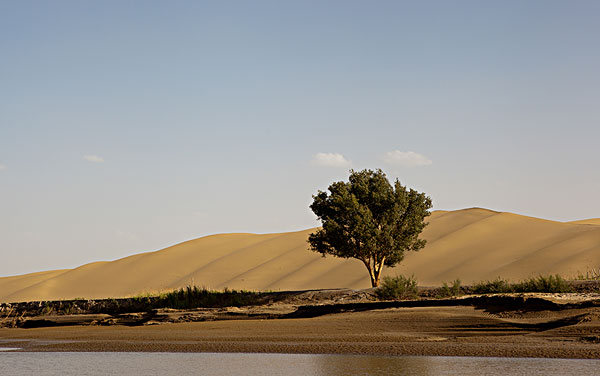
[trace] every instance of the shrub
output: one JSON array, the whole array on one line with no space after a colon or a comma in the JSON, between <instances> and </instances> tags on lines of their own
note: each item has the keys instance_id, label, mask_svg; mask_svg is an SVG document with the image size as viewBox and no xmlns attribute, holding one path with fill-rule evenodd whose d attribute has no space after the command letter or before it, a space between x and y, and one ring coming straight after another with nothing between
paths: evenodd
<instances>
[{"instance_id":1,"label":"shrub","mask_svg":"<svg viewBox=\"0 0 600 376\"><path fill-rule=\"evenodd\" d=\"M490 281L483 281L476 284L472 288L472 292L475 294L504 293L513 292L513 288L511 284L507 280L501 279L499 276L496 280Z\"/></svg>"},{"instance_id":2,"label":"shrub","mask_svg":"<svg viewBox=\"0 0 600 376\"><path fill-rule=\"evenodd\" d=\"M396 277L384 277L381 286L377 288L376 293L379 298L387 300L400 299L413 299L417 297L417 280L412 276L407 278L401 275L397 275Z\"/></svg>"},{"instance_id":3,"label":"shrub","mask_svg":"<svg viewBox=\"0 0 600 376\"><path fill-rule=\"evenodd\" d=\"M439 297L448 297L457 296L461 295L461 283L460 279L455 279L450 287L446 282L443 282Z\"/></svg>"},{"instance_id":4,"label":"shrub","mask_svg":"<svg viewBox=\"0 0 600 376\"><path fill-rule=\"evenodd\" d=\"M559 275L553 275L545 276L541 275L518 283L514 285L514 292L535 292L558 293L573 292L573 287L568 282Z\"/></svg>"}]
</instances>

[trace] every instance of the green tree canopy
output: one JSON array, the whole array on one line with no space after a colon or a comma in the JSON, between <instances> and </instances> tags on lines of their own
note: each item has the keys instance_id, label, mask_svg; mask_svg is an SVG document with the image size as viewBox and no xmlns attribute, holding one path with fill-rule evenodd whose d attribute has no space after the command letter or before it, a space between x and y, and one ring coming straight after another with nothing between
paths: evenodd
<instances>
[{"instance_id":1,"label":"green tree canopy","mask_svg":"<svg viewBox=\"0 0 600 376\"><path fill-rule=\"evenodd\" d=\"M427 224L423 220L430 215L431 199L423 193L402 186L398 180L391 184L384 173L379 169L375 171L370 170L356 171L351 170L348 183L341 181L332 183L328 188L329 193L320 191L313 197L313 203L309 206L322 223L322 228L310 235L308 241L312 250L320 253L324 256L328 254L343 258L355 258L363 262L369 273L373 288L378 286L383 266L393 267L403 260L405 251L416 251L423 248L427 242L418 236Z\"/></svg>"}]
</instances>

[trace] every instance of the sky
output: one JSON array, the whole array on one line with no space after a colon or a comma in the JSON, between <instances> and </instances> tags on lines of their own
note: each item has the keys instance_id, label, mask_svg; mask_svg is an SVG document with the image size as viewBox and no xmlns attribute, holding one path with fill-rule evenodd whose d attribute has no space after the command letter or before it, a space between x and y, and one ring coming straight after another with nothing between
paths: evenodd
<instances>
[{"instance_id":1,"label":"sky","mask_svg":"<svg viewBox=\"0 0 600 376\"><path fill-rule=\"evenodd\" d=\"M335 181L347 180L350 169L381 168L391 179L430 195L436 210L481 207L561 221L600 217L599 141L600 137L600 2L596 1L216 1L0 1L0 276L71 267L158 249L208 234L236 232L267 233L300 230L319 225L309 206L313 195Z\"/></svg>"}]
</instances>

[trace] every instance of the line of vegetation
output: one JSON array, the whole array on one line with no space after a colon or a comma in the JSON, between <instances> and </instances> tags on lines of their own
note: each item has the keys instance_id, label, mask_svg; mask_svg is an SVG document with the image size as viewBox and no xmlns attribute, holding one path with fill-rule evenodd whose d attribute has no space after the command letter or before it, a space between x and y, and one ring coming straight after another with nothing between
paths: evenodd
<instances>
[{"instance_id":1,"label":"line of vegetation","mask_svg":"<svg viewBox=\"0 0 600 376\"><path fill-rule=\"evenodd\" d=\"M189 285L184 288L161 294L153 299L146 297L139 297L138 299L147 301L153 308L166 308L183 309L198 308L237 307L262 304L264 299L265 293L241 290L242 291L232 290L226 288L222 291L214 291Z\"/></svg>"},{"instance_id":2,"label":"line of vegetation","mask_svg":"<svg viewBox=\"0 0 600 376\"><path fill-rule=\"evenodd\" d=\"M433 298L437 299L442 298L456 297L466 294L486 294L509 293L563 293L576 292L578 289L573 283L556 274L557 275L542 275L513 283L508 280L500 278L493 280L479 282L471 286L461 286L461 279L456 279L450 283L444 282L441 287L432 289L421 289L419 292L417 288L418 283L414 276L408 277L400 275L393 277L384 277L380 287L375 290L377 298L383 300L404 300L420 298Z\"/></svg>"},{"instance_id":3,"label":"line of vegetation","mask_svg":"<svg viewBox=\"0 0 600 376\"><path fill-rule=\"evenodd\" d=\"M491 281L483 281L473 285L471 289L472 293L477 294L504 293L522 293L529 292L552 293L561 293L574 292L573 286L565 279L557 274L556 275L552 275L533 277L523 281L515 283L511 283L507 280L499 278Z\"/></svg>"},{"instance_id":4,"label":"line of vegetation","mask_svg":"<svg viewBox=\"0 0 600 376\"><path fill-rule=\"evenodd\" d=\"M236 307L266 304L284 299L290 293L282 292L269 292L239 291L227 289L220 291L214 291L194 286L187 286L181 289L154 295L148 294L127 298L85 299L81 298L72 300L40 301L13 303L0 303L0 320L17 315L35 316L81 314L120 314L134 312L146 312L156 309L164 308L183 309L206 308Z\"/></svg>"},{"instance_id":5,"label":"line of vegetation","mask_svg":"<svg viewBox=\"0 0 600 376\"><path fill-rule=\"evenodd\" d=\"M148 294L130 298L86 300L82 299L58 301L41 301L0 304L0 321L9 317L63 314L101 313L118 314L132 312L145 312L155 309L165 308L182 309L236 307L262 305L288 299L296 293L288 291L274 292L239 291L227 289L216 291L191 285L174 291L153 295ZM471 286L462 286L459 278L436 288L418 288L418 283L414 276L406 277L399 275L395 277L384 277L381 286L374 291L375 297L382 300L435 299L453 297L468 294L520 293L530 292L555 293L577 292L584 293L600 291L600 281L589 281L585 284L580 281L569 281L558 275L542 275L519 282L512 283L505 279L498 278L494 280L480 282Z\"/></svg>"}]
</instances>

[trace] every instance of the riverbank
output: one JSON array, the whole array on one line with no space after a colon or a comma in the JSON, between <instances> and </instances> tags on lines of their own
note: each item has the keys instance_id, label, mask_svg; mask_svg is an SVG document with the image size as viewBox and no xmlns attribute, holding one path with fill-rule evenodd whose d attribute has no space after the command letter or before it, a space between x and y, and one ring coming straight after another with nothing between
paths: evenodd
<instances>
[{"instance_id":1,"label":"riverbank","mask_svg":"<svg viewBox=\"0 0 600 376\"><path fill-rule=\"evenodd\" d=\"M539 357L568 358L600 358L600 297L588 294L521 294L517 296L504 295L410 302L334 302L315 305L300 305L275 303L261 307L235 308L217 308L213 313L221 312L222 316L197 322L182 322L175 324L146 323L138 326L116 325L74 325L24 329L20 328L0 328L0 347L17 347L25 351L95 351L190 352L257 352L282 353L460 356ZM261 309L273 315L252 316ZM186 315L172 310L171 315Z\"/></svg>"}]
</instances>

